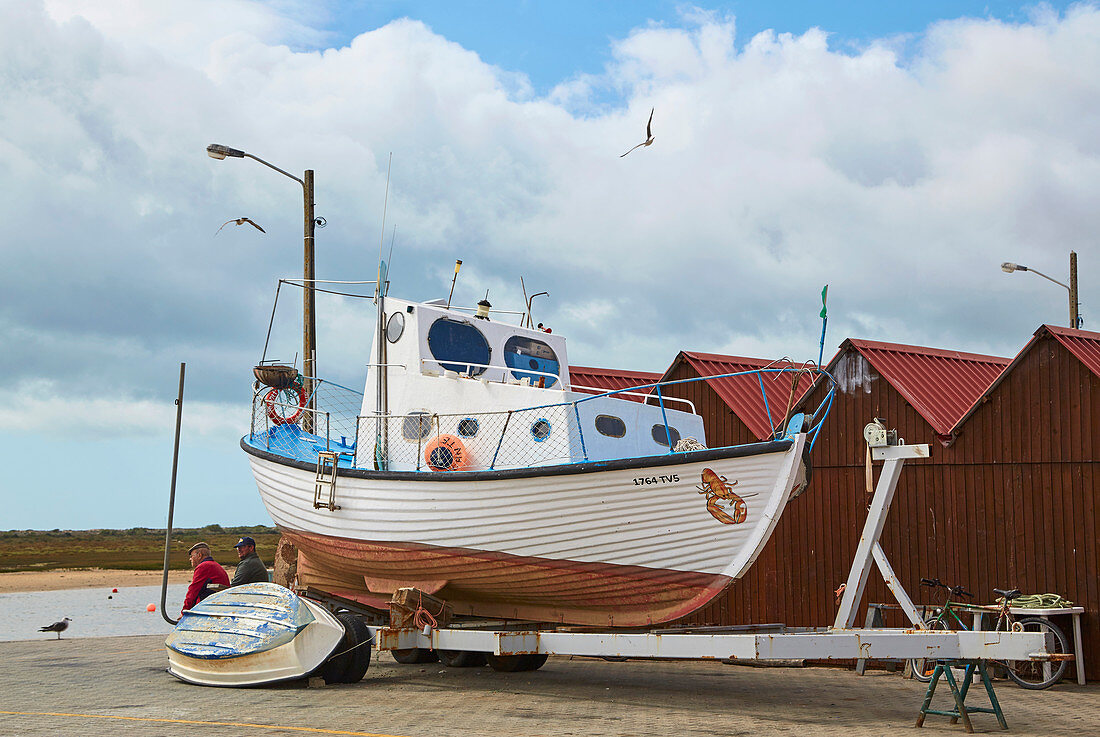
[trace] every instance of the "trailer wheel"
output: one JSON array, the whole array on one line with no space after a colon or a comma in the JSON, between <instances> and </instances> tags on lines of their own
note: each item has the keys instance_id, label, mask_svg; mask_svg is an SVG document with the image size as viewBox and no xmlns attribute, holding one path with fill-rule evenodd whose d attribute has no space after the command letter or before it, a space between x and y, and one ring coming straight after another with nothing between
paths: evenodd
<instances>
[{"instance_id":1,"label":"trailer wheel","mask_svg":"<svg viewBox=\"0 0 1100 737\"><path fill-rule=\"evenodd\" d=\"M390 650L392 656L396 662L403 664L416 664L436 662L439 658L435 651L429 649L417 648Z\"/></svg>"},{"instance_id":2,"label":"trailer wheel","mask_svg":"<svg viewBox=\"0 0 1100 737\"><path fill-rule=\"evenodd\" d=\"M350 684L359 682L364 676L369 666L371 654L371 633L365 623L356 615L342 611L336 618L344 625L345 635L336 649L336 655L328 660L321 668L321 674L327 684L341 683Z\"/></svg>"},{"instance_id":3,"label":"trailer wheel","mask_svg":"<svg viewBox=\"0 0 1100 737\"><path fill-rule=\"evenodd\" d=\"M495 655L486 653L486 658L490 667L497 672L524 672L538 670L547 660L549 655L545 654Z\"/></svg>"},{"instance_id":4,"label":"trailer wheel","mask_svg":"<svg viewBox=\"0 0 1100 737\"><path fill-rule=\"evenodd\" d=\"M458 668L480 667L486 664L486 654L482 652L472 651L444 650L438 650L437 652L440 662L447 667Z\"/></svg>"}]
</instances>

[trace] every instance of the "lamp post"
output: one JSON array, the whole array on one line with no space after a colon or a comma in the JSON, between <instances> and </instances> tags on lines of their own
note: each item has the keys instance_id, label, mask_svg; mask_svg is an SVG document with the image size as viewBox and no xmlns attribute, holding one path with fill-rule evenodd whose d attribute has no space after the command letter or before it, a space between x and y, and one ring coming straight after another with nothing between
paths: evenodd
<instances>
[{"instance_id":1,"label":"lamp post","mask_svg":"<svg viewBox=\"0 0 1100 737\"><path fill-rule=\"evenodd\" d=\"M304 205L304 257L303 338L303 374L307 377L317 377L316 360L316 341L314 254L314 238L316 223L314 215L314 170L305 170L303 180L251 154L219 144L210 144L206 150L211 158L222 160L227 157L252 159L298 182L303 187ZM307 395L311 394L311 387L306 386Z\"/></svg>"},{"instance_id":2,"label":"lamp post","mask_svg":"<svg viewBox=\"0 0 1100 737\"><path fill-rule=\"evenodd\" d=\"M1016 271L1029 271L1068 290L1070 319L1070 328L1080 328L1077 275L1077 255L1075 251L1070 251L1070 270L1069 277L1070 281L1068 285L1050 277L1032 268L1010 262L1005 262L1000 266L1005 273L1012 273Z\"/></svg>"}]
</instances>

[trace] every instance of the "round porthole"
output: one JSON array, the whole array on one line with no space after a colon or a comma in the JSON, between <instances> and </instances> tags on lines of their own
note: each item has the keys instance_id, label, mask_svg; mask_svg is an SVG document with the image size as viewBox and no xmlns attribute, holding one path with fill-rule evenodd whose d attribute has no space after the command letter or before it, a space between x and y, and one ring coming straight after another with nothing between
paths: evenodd
<instances>
[{"instance_id":1,"label":"round porthole","mask_svg":"<svg viewBox=\"0 0 1100 737\"><path fill-rule=\"evenodd\" d=\"M415 412L403 418L402 425L402 435L404 439L411 442L415 442L427 438L431 432L432 422L431 415L426 412Z\"/></svg>"},{"instance_id":2,"label":"round porthole","mask_svg":"<svg viewBox=\"0 0 1100 737\"><path fill-rule=\"evenodd\" d=\"M479 428L479 423L477 419L473 418L464 418L458 422L458 433L460 437L469 438L475 437L477 435Z\"/></svg>"},{"instance_id":3,"label":"round porthole","mask_svg":"<svg viewBox=\"0 0 1100 737\"><path fill-rule=\"evenodd\" d=\"M551 431L551 425L545 418L540 418L533 423L530 430L533 438L536 442L543 442L549 435Z\"/></svg>"},{"instance_id":4,"label":"round porthole","mask_svg":"<svg viewBox=\"0 0 1100 737\"><path fill-rule=\"evenodd\" d=\"M395 312L390 317L386 326L385 333L387 340L391 343L396 343L402 335L405 327L405 322L404 313L400 312Z\"/></svg>"}]
</instances>

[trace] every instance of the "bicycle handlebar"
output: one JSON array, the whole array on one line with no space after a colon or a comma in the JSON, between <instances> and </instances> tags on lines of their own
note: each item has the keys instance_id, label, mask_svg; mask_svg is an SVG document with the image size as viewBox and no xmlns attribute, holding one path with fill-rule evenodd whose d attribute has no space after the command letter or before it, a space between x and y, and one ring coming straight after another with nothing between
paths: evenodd
<instances>
[{"instance_id":1,"label":"bicycle handlebar","mask_svg":"<svg viewBox=\"0 0 1100 737\"><path fill-rule=\"evenodd\" d=\"M957 597L962 596L973 599L974 595L961 586L956 586L952 587L945 584L937 578L934 579L920 578L920 585L933 588L943 588L949 591L950 594Z\"/></svg>"}]
</instances>

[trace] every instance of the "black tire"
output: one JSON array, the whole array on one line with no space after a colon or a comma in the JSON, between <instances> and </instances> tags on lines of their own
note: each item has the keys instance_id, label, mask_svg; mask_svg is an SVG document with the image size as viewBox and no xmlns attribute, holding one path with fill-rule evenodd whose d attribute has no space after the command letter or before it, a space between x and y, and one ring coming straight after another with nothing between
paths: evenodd
<instances>
[{"instance_id":1,"label":"black tire","mask_svg":"<svg viewBox=\"0 0 1100 737\"><path fill-rule=\"evenodd\" d=\"M1026 661L997 661L1006 668L1008 677L1025 689L1039 690L1047 688L1059 682L1066 673L1068 661ZM1023 630L1029 632L1045 632L1052 635L1054 642L1053 654L1069 654L1068 641L1061 629L1047 618L1035 617L1016 621L1018 626L1022 626Z\"/></svg>"},{"instance_id":2,"label":"black tire","mask_svg":"<svg viewBox=\"0 0 1100 737\"><path fill-rule=\"evenodd\" d=\"M320 672L326 683L331 685L338 683L349 684L358 683L364 676L369 666L371 655L371 632L363 621L355 615L347 612L342 612L336 616L344 627L345 633L336 649L335 654L322 665Z\"/></svg>"},{"instance_id":3,"label":"black tire","mask_svg":"<svg viewBox=\"0 0 1100 737\"><path fill-rule=\"evenodd\" d=\"M937 661L933 659L918 658L910 659L911 673L913 678L924 683L930 682ZM947 631L951 629L943 619L938 619L935 617L929 617L925 622L927 629Z\"/></svg>"},{"instance_id":4,"label":"black tire","mask_svg":"<svg viewBox=\"0 0 1100 737\"><path fill-rule=\"evenodd\" d=\"M414 648L389 651L396 662L403 664L418 664L434 662L439 659L437 654L432 649Z\"/></svg>"},{"instance_id":5,"label":"black tire","mask_svg":"<svg viewBox=\"0 0 1100 737\"><path fill-rule=\"evenodd\" d=\"M496 672L524 672L537 670L548 660L548 654L495 655L486 653L486 658L489 665Z\"/></svg>"},{"instance_id":6,"label":"black tire","mask_svg":"<svg viewBox=\"0 0 1100 737\"><path fill-rule=\"evenodd\" d=\"M486 654L482 652L470 651L445 650L436 651L440 661L445 666L455 668L483 667L486 663Z\"/></svg>"}]
</instances>

